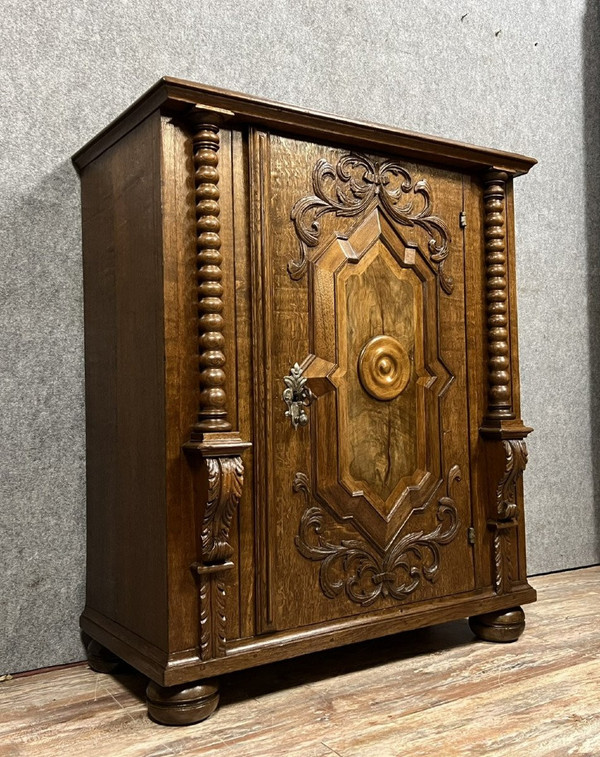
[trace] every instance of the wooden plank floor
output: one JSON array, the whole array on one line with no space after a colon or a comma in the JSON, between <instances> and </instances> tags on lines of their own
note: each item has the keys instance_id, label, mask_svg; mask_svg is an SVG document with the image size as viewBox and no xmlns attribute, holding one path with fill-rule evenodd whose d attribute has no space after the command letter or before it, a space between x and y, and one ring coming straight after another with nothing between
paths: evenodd
<instances>
[{"instance_id":1,"label":"wooden plank floor","mask_svg":"<svg viewBox=\"0 0 600 757\"><path fill-rule=\"evenodd\" d=\"M111 676L97 674L82 666L13 679L0 684L0 756L18 755L162 757L171 755L313 757L383 757L441 755L520 755L533 756L600 755L600 566L531 579L539 594L539 603L526 607L527 627L524 635L516 644L502 645L474 642L465 620L318 654L224 677L220 710L205 723L180 729L155 725L147 718L143 695L146 680L134 673Z\"/></svg>"}]
</instances>

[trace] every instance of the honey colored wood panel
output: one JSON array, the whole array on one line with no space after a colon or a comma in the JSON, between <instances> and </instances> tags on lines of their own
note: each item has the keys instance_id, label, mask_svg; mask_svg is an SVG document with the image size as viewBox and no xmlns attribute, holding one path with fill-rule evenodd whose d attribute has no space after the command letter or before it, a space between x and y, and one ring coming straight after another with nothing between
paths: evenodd
<instances>
[{"instance_id":1,"label":"honey colored wood panel","mask_svg":"<svg viewBox=\"0 0 600 757\"><path fill-rule=\"evenodd\" d=\"M336 167L345 150L256 132L251 170L254 186L254 236L259 239L255 277L263 298L262 310L255 314L260 348L256 355L257 411L265 429L263 447L254 451L265 467L257 502L263 513L258 532L263 543L259 550L264 567L265 623L263 628L292 628L374 609L399 607L405 602L470 590L474 583L472 550L466 538L471 522L466 378L463 249L459 217L463 205L461 176L400 161L414 182L427 178L435 210L428 210L424 196L418 193L406 200L425 217L442 217L449 248L436 260L429 257L432 229L407 222L398 232L374 207L365 202L356 213L350 197L351 212L325 212L304 221L307 237L317 228L319 241L301 246L296 232L308 202L323 208L311 198L312 180L325 160ZM421 368L420 430L416 430L417 443L426 449L427 468L417 477L405 512L389 494L398 483L397 475L388 492L388 503L375 508L365 500L376 454L368 455L369 431L362 428L362 439L354 438L346 420L365 403L380 414L377 400L367 396L357 377L358 353L372 334L373 318L414 353L414 339L427 354L429 368ZM455 529L442 544L443 567L436 571L436 581L407 589L401 598L366 594L362 602L335 588L344 578L319 565L318 549L306 545L310 525L300 526L303 510L307 519L317 491L319 501L358 527L358 532L333 521L325 537L329 545L366 536L376 540L360 553L373 562L366 579L378 573L376 549L385 550L399 532L429 535L442 528L436 504L444 497L457 495L459 512ZM295 362L305 363L309 386L318 397L308 409L309 427L293 429L284 414L283 379ZM400 326L406 317L399 292L387 292L396 278L389 266L410 272L419 261L412 275L419 293L413 303L424 303L412 320L414 333L408 341ZM351 482L344 472L357 459L361 482ZM376 452L378 434L385 436L383 421L374 432L370 452ZM386 165L383 158L366 157L367 165ZM370 217L380 231L370 240ZM352 451L340 454L340 463L336 462L336 448ZM425 386L436 386L430 399ZM438 565L437 547L431 559ZM406 526L412 510L418 511ZM425 412L422 401L432 404ZM369 277L377 279L369 289Z\"/></svg>"},{"instance_id":2,"label":"honey colored wood panel","mask_svg":"<svg viewBox=\"0 0 600 757\"><path fill-rule=\"evenodd\" d=\"M600 567L533 578L540 600L527 608L527 630L518 642L506 646L474 641L466 623L460 621L283 662L223 677L222 706L208 722L182 729L167 729L149 721L143 699L145 678L131 672L109 677L94 673L85 666L47 672L0 683L0 754L8 756L47 757L59 754L90 754L111 757L117 752L128 757L174 754L247 757L261 755L396 757L399 748L427 757L438 754L551 757L600 754L600 711L596 689L600 673L600 643L597 632L597 607L600 594Z\"/></svg>"},{"instance_id":3,"label":"honey colored wood panel","mask_svg":"<svg viewBox=\"0 0 600 757\"><path fill-rule=\"evenodd\" d=\"M389 510L390 495L399 486L403 489L412 481L415 471L419 470L416 483L425 472L426 462L417 453L424 446L419 437L420 427L417 423L417 382L425 380L423 358L417 353L422 352L422 329L416 327L422 315L422 290L419 281L410 270L402 268L379 242L373 249L372 261L364 273L356 266L342 288L341 296L345 295L346 302L339 305L347 312L346 331L346 350L344 379L347 404L339 409L346 419L346 438L339 438L340 453L346 452L350 458L343 466L355 483L355 489L368 489L371 495L381 502L385 511ZM371 340L383 335L393 338L397 353L396 360L410 366L407 384L397 397L383 400L365 390L357 369L362 352ZM402 383L402 364L395 365L386 350L382 357L363 355L364 372L371 376L372 390L380 394L385 387L385 380L392 371L398 372Z\"/></svg>"},{"instance_id":4,"label":"honey colored wood panel","mask_svg":"<svg viewBox=\"0 0 600 757\"><path fill-rule=\"evenodd\" d=\"M88 539L87 605L135 632L162 649L167 647L165 488L165 446L162 245L160 215L160 122L157 114L140 125L136 133L124 137L82 172L84 281L86 329L86 391Z\"/></svg>"}]
</instances>

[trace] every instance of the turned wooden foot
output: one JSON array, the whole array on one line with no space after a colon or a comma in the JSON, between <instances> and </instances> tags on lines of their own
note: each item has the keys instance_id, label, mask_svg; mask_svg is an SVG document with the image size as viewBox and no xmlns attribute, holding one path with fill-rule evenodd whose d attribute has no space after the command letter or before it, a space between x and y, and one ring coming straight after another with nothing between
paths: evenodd
<instances>
[{"instance_id":1,"label":"turned wooden foot","mask_svg":"<svg viewBox=\"0 0 600 757\"><path fill-rule=\"evenodd\" d=\"M86 648L89 666L93 670L100 673L112 673L120 666L121 660L109 650L93 639L89 641Z\"/></svg>"},{"instance_id":2,"label":"turned wooden foot","mask_svg":"<svg viewBox=\"0 0 600 757\"><path fill-rule=\"evenodd\" d=\"M169 687L163 687L152 681L149 682L146 690L148 713L152 719L159 723L167 725L190 725L206 719L216 710L219 700L218 686L216 680L212 679L200 682Z\"/></svg>"},{"instance_id":3,"label":"turned wooden foot","mask_svg":"<svg viewBox=\"0 0 600 757\"><path fill-rule=\"evenodd\" d=\"M470 617L469 624L472 631L480 638L487 641L496 642L512 642L517 640L522 633L525 627L525 616L521 607L517 607L506 610L503 610Z\"/></svg>"}]
</instances>

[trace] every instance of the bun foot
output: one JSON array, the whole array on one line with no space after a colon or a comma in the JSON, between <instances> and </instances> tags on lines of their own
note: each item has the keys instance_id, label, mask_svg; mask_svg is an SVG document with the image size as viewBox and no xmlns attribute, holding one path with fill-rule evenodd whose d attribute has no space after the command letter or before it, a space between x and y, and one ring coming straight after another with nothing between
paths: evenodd
<instances>
[{"instance_id":1,"label":"bun foot","mask_svg":"<svg viewBox=\"0 0 600 757\"><path fill-rule=\"evenodd\" d=\"M189 725L197 723L206 719L216 710L219 700L218 686L216 680L207 680L193 684L187 684L169 687L163 687L152 681L149 682L146 691L149 716L156 722L166 725Z\"/></svg>"},{"instance_id":2,"label":"bun foot","mask_svg":"<svg viewBox=\"0 0 600 757\"><path fill-rule=\"evenodd\" d=\"M470 617L469 622L470 628L476 636L486 641L497 642L503 643L516 641L522 633L525 627L525 616L521 607L517 607L506 610L498 611Z\"/></svg>"},{"instance_id":3,"label":"bun foot","mask_svg":"<svg viewBox=\"0 0 600 757\"><path fill-rule=\"evenodd\" d=\"M100 673L113 673L121 664L121 660L109 650L103 646L98 642L94 640L90 640L86 647L89 667L93 670Z\"/></svg>"}]
</instances>

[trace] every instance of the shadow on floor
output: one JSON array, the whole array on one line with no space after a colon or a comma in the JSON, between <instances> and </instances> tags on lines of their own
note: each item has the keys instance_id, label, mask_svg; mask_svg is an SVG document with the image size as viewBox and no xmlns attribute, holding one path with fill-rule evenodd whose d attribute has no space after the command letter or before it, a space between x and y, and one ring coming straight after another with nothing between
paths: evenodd
<instances>
[{"instance_id":1,"label":"shadow on floor","mask_svg":"<svg viewBox=\"0 0 600 757\"><path fill-rule=\"evenodd\" d=\"M437 652L446 651L473 643L474 637L465 619L442 624L311 654L225 675L220 678L220 709L241 701L262 696L274 692L299 687L329 678L336 678L366 669L375 669L380 666L405 660L407 665L416 667L418 658ZM123 665L122 669L113 675L138 701L145 701L145 690L147 679L129 666Z\"/></svg>"}]
</instances>

